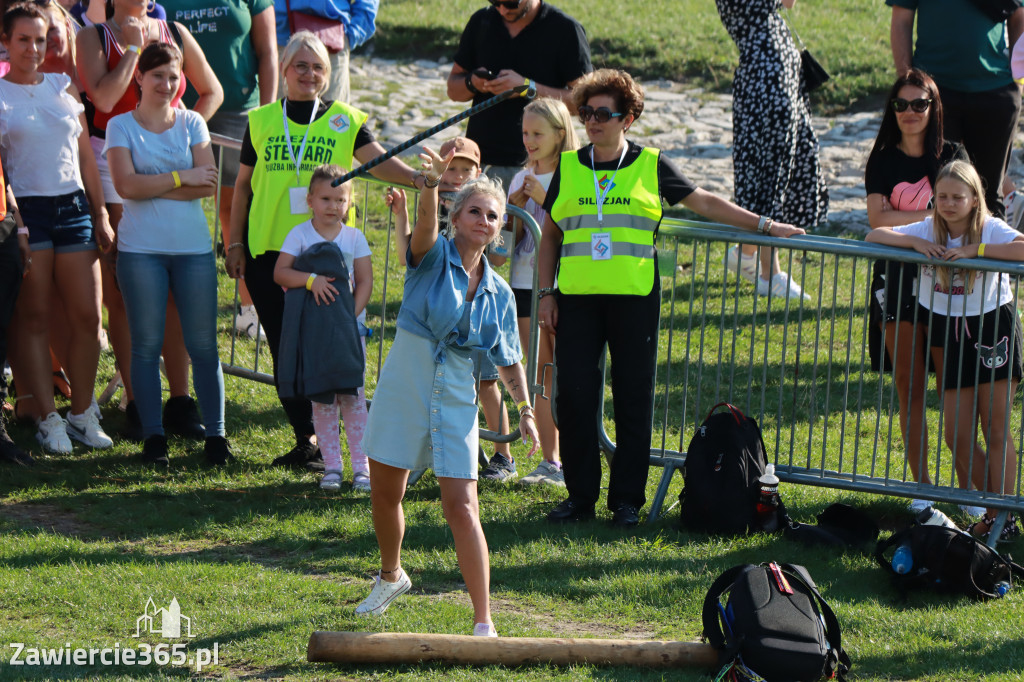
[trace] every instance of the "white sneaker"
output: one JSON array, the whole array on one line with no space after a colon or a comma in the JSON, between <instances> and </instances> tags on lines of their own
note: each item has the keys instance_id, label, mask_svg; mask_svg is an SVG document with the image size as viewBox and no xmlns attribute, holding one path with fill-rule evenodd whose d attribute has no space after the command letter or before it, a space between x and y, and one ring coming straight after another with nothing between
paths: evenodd
<instances>
[{"instance_id":1,"label":"white sneaker","mask_svg":"<svg viewBox=\"0 0 1024 682\"><path fill-rule=\"evenodd\" d=\"M332 492L336 492L341 489L342 479L342 472L337 470L326 471L319 485L322 490Z\"/></svg>"},{"instance_id":2,"label":"white sneaker","mask_svg":"<svg viewBox=\"0 0 1024 682\"><path fill-rule=\"evenodd\" d=\"M919 499L913 499L909 502L908 507L909 511L914 514L918 514L934 504L931 501Z\"/></svg>"},{"instance_id":3,"label":"white sneaker","mask_svg":"<svg viewBox=\"0 0 1024 682\"><path fill-rule=\"evenodd\" d=\"M102 421L102 415L98 404L97 399L94 394L87 412L92 413L96 416L97 421Z\"/></svg>"},{"instance_id":4,"label":"white sneaker","mask_svg":"<svg viewBox=\"0 0 1024 682\"><path fill-rule=\"evenodd\" d=\"M980 517L987 513L986 509L982 507L969 505L960 505L960 509L965 512L968 516L973 517Z\"/></svg>"},{"instance_id":5,"label":"white sneaker","mask_svg":"<svg viewBox=\"0 0 1024 682\"><path fill-rule=\"evenodd\" d=\"M542 461L535 470L523 477L519 482L523 485L532 485L544 483L561 487L565 487L564 473L560 467L549 461Z\"/></svg>"},{"instance_id":6,"label":"white sneaker","mask_svg":"<svg viewBox=\"0 0 1024 682\"><path fill-rule=\"evenodd\" d=\"M475 623L473 635L479 637L488 637L497 638L498 635L492 623Z\"/></svg>"},{"instance_id":7,"label":"white sneaker","mask_svg":"<svg viewBox=\"0 0 1024 682\"><path fill-rule=\"evenodd\" d=\"M42 445L44 451L61 454L68 454L74 450L66 429L66 421L56 412L51 412L46 418L37 422L38 430L36 436L37 441Z\"/></svg>"},{"instance_id":8,"label":"white sneaker","mask_svg":"<svg viewBox=\"0 0 1024 682\"><path fill-rule=\"evenodd\" d=\"M262 327L259 323L258 316L254 305L240 306L240 311L235 318L235 328L240 332L246 333L249 337L255 339L258 333L262 342L265 341L266 337Z\"/></svg>"},{"instance_id":9,"label":"white sneaker","mask_svg":"<svg viewBox=\"0 0 1024 682\"><path fill-rule=\"evenodd\" d=\"M725 260L727 270L733 274L737 273L752 283L756 282L758 265L756 252L753 254L749 254L742 253L740 246L738 245L727 249Z\"/></svg>"},{"instance_id":10,"label":"white sneaker","mask_svg":"<svg viewBox=\"0 0 1024 682\"><path fill-rule=\"evenodd\" d=\"M810 295L806 294L796 282L792 281L787 273L783 272L779 272L771 277L770 282L759 277L757 283L756 288L757 294L764 296L769 295L769 290L773 298L802 298L807 301L811 300Z\"/></svg>"},{"instance_id":11,"label":"white sneaker","mask_svg":"<svg viewBox=\"0 0 1024 682\"><path fill-rule=\"evenodd\" d=\"M394 583L382 580L379 573L376 579L375 585L369 596L356 607L355 614L362 616L378 616L384 613L395 599L406 592L411 588L411 581L403 569L400 578Z\"/></svg>"},{"instance_id":12,"label":"white sneaker","mask_svg":"<svg viewBox=\"0 0 1024 682\"><path fill-rule=\"evenodd\" d=\"M106 449L112 447L113 441L101 428L97 416L98 408L95 413L91 408L81 415L74 415L69 412L66 424L67 435L84 444L94 449Z\"/></svg>"}]
</instances>

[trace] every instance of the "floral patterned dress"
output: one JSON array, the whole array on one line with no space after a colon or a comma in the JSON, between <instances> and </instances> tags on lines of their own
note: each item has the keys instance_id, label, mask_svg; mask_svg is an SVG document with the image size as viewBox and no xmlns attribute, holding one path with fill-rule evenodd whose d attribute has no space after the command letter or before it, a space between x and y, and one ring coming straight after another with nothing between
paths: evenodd
<instances>
[{"instance_id":1,"label":"floral patterned dress","mask_svg":"<svg viewBox=\"0 0 1024 682\"><path fill-rule=\"evenodd\" d=\"M736 203L753 212L799 226L810 227L826 220L829 200L819 159L819 144L812 128L806 90L802 79L800 54L779 12L781 0L715 0L722 22L739 49L739 65L735 72L733 87L733 153Z\"/></svg>"}]
</instances>

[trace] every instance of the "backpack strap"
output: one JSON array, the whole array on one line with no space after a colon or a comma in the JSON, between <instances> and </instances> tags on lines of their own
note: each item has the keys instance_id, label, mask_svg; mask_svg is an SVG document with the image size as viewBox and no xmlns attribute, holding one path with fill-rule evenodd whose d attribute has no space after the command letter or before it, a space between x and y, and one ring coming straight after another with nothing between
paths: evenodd
<instances>
[{"instance_id":1,"label":"backpack strap","mask_svg":"<svg viewBox=\"0 0 1024 682\"><path fill-rule=\"evenodd\" d=\"M821 595L806 569L802 566L793 564L780 564L786 574L800 582L813 596L824 620L827 640L831 646L825 677L845 680L845 675L849 670L852 664L848 654L843 650L841 640L841 632L838 621L833 611Z\"/></svg>"},{"instance_id":2,"label":"backpack strap","mask_svg":"<svg viewBox=\"0 0 1024 682\"><path fill-rule=\"evenodd\" d=\"M717 650L725 650L727 641L731 638L731 633L723 633L720 617L720 599L723 594L730 589L738 576L746 570L754 567L750 564L735 566L727 570L716 579L707 592L702 611L703 632L706 639Z\"/></svg>"},{"instance_id":3,"label":"backpack strap","mask_svg":"<svg viewBox=\"0 0 1024 682\"><path fill-rule=\"evenodd\" d=\"M706 422L717 409L724 406L728 408L738 425L742 425L743 421L746 417L742 411L728 402L720 402L710 409L704 421Z\"/></svg>"}]
</instances>

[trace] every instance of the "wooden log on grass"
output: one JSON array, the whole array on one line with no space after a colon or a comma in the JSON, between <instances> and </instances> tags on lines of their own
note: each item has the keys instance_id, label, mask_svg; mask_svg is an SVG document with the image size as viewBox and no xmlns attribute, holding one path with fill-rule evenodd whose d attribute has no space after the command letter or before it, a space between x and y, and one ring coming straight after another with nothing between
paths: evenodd
<instances>
[{"instance_id":1,"label":"wooden log on grass","mask_svg":"<svg viewBox=\"0 0 1024 682\"><path fill-rule=\"evenodd\" d=\"M657 668L714 668L718 661L718 654L709 644L694 642L561 638L490 638L443 634L332 632L316 630L310 637L306 659L311 662L410 664L429 661L465 665L493 665L518 666L538 664L569 665L578 664L635 666Z\"/></svg>"}]
</instances>

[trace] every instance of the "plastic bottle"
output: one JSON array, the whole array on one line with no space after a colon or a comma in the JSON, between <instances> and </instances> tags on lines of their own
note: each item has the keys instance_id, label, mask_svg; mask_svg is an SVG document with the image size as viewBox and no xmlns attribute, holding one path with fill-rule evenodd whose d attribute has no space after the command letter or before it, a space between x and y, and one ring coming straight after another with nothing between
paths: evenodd
<instances>
[{"instance_id":1,"label":"plastic bottle","mask_svg":"<svg viewBox=\"0 0 1024 682\"><path fill-rule=\"evenodd\" d=\"M1011 588L1011 584L1009 582L1004 580L1005 581L1000 581L995 584L994 589L995 592L998 597L1003 597L1009 592Z\"/></svg>"},{"instance_id":2,"label":"plastic bottle","mask_svg":"<svg viewBox=\"0 0 1024 682\"><path fill-rule=\"evenodd\" d=\"M760 497L756 506L756 512L759 529L768 532L772 532L778 529L779 525L778 512L780 505L780 499L778 493L779 478L774 473L775 468L773 464L768 464L764 474L759 478L760 490Z\"/></svg>"},{"instance_id":3,"label":"plastic bottle","mask_svg":"<svg viewBox=\"0 0 1024 682\"><path fill-rule=\"evenodd\" d=\"M926 525L941 526L955 530L959 530L955 523L946 515L941 511L929 506L920 512L917 517L917 522L922 525Z\"/></svg>"},{"instance_id":4,"label":"plastic bottle","mask_svg":"<svg viewBox=\"0 0 1024 682\"><path fill-rule=\"evenodd\" d=\"M901 544L895 551L892 558L891 563L893 569L897 574L904 575L908 573L912 570L913 564L912 552L909 544Z\"/></svg>"}]
</instances>

